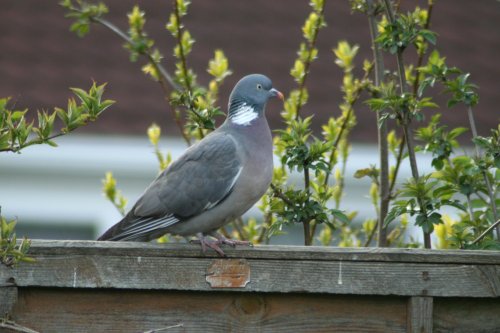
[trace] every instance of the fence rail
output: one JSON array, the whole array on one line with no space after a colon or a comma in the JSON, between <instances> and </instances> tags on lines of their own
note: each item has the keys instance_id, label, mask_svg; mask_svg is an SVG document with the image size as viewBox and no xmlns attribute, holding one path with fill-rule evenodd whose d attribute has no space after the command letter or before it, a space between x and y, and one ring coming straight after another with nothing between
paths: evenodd
<instances>
[{"instance_id":1,"label":"fence rail","mask_svg":"<svg viewBox=\"0 0 500 333\"><path fill-rule=\"evenodd\" d=\"M220 258L211 253L203 255L198 245L77 241L33 241L31 254L37 261L33 264L21 264L14 268L0 267L0 311L7 312L17 324L42 332L152 332L164 328L169 332L432 332L500 332L500 251L453 251L369 248L340 248L289 246L266 246L226 248L227 258Z\"/></svg>"}]
</instances>

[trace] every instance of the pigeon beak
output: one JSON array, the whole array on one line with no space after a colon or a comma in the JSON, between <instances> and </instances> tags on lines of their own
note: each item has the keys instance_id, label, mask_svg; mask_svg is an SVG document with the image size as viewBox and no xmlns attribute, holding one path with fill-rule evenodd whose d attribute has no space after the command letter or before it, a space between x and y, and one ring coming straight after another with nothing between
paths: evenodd
<instances>
[{"instance_id":1,"label":"pigeon beak","mask_svg":"<svg viewBox=\"0 0 500 333\"><path fill-rule=\"evenodd\" d=\"M279 91L273 88L269 90L269 91L273 97L277 97L281 100L284 101L284 95Z\"/></svg>"}]
</instances>

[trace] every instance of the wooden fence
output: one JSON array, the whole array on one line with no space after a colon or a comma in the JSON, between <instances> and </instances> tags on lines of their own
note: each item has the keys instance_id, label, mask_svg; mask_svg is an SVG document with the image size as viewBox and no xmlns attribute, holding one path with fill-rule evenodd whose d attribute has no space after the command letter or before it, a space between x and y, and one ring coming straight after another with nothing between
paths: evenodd
<instances>
[{"instance_id":1,"label":"wooden fence","mask_svg":"<svg viewBox=\"0 0 500 333\"><path fill-rule=\"evenodd\" d=\"M253 248L224 248L228 258L220 258L210 253L203 255L198 246L186 244L167 244L77 241L33 241L31 254L37 261L33 264L21 264L14 268L0 267L0 311L9 313L9 322L3 322L0 332L16 332L6 328L8 324L22 326L40 332L253 332L500 332L500 252L364 248L338 248L290 246L257 246Z\"/></svg>"}]
</instances>

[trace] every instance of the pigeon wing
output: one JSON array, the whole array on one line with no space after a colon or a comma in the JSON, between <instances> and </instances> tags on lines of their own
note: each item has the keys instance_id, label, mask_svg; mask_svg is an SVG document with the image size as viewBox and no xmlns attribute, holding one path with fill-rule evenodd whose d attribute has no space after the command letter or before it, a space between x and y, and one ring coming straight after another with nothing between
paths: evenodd
<instances>
[{"instance_id":1,"label":"pigeon wing","mask_svg":"<svg viewBox=\"0 0 500 333\"><path fill-rule=\"evenodd\" d=\"M181 221L200 214L216 206L230 194L242 170L242 161L235 140L228 134L214 132L203 140L192 146L178 159L159 175L147 189L130 212L118 225L120 230L114 230L112 240L124 240L141 239L158 231Z\"/></svg>"},{"instance_id":2,"label":"pigeon wing","mask_svg":"<svg viewBox=\"0 0 500 333\"><path fill-rule=\"evenodd\" d=\"M237 146L231 135L215 133L187 150L184 155L176 161L156 179L136 205L134 213L138 215L160 215L173 214L183 220L199 214L215 206L220 202L230 193L242 170L242 162L237 150Z\"/></svg>"}]
</instances>

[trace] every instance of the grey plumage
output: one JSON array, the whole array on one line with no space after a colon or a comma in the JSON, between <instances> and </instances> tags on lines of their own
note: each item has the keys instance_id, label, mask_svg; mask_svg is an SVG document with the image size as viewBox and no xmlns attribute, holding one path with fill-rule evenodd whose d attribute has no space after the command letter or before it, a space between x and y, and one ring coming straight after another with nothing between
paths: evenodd
<instances>
[{"instance_id":1,"label":"grey plumage","mask_svg":"<svg viewBox=\"0 0 500 333\"><path fill-rule=\"evenodd\" d=\"M243 78L237 83L230 96L228 116L225 122L216 130L188 149L153 181L126 216L102 235L98 240L148 241L169 233L185 236L197 235L204 251L208 245L222 255L219 245L224 243L234 245L240 242L227 239L216 233L217 229L245 212L265 193L271 181L272 173L272 139L270 130L265 117L265 105L270 97L278 97L283 99L283 95L272 87L271 81L265 75L253 74ZM213 235L217 240L212 242L204 236Z\"/></svg>"}]
</instances>

